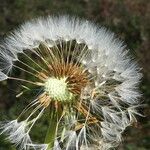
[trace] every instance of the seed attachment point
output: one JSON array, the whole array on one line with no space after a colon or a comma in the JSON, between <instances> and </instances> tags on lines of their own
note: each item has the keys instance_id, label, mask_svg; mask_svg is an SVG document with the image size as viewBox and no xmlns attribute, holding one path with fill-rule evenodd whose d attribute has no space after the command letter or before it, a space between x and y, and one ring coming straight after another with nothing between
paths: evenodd
<instances>
[{"instance_id":1,"label":"seed attachment point","mask_svg":"<svg viewBox=\"0 0 150 150\"><path fill-rule=\"evenodd\" d=\"M45 83L45 90L47 93L51 98L51 99L59 101L71 101L73 98L73 94L70 92L69 91L67 87L67 85L66 78L61 78L59 79L51 77L50 79L49 77Z\"/></svg>"}]
</instances>

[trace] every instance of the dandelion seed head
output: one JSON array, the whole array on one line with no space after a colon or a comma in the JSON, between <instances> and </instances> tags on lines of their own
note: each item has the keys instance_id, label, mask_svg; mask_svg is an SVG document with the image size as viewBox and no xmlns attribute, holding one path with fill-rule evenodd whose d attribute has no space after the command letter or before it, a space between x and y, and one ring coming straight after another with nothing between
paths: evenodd
<instances>
[{"instance_id":1,"label":"dandelion seed head","mask_svg":"<svg viewBox=\"0 0 150 150\"><path fill-rule=\"evenodd\" d=\"M136 121L135 114L140 115L136 109L139 106L141 94L138 90L138 85L142 76L139 68L136 62L128 56L128 51L125 44L121 41L112 33L103 27L99 27L91 22L90 21L68 16L61 16L55 17L49 16L46 18L42 18L34 19L22 25L10 35L4 39L5 53L0 51L0 80L13 79L25 84L25 90L30 89L29 92L35 89L41 92L37 93L36 99L31 102L20 115L19 118L30 110L32 111L27 119L28 125L18 128L23 131L15 132L12 124L2 125L3 134L4 132L9 130L9 134L5 134L11 137L17 136L17 141L10 139L14 143L21 144L23 148L32 146L35 149L46 149L49 147L50 143L41 144L31 143L28 133L31 131L34 124L43 115L43 111L46 109L50 110L51 116L54 116L54 122L57 129L54 137L53 138L53 149L60 150L80 149L93 150L107 150L118 145L122 140L122 134L127 127L131 125ZM15 77L11 76L10 71L13 68L20 71L25 74L24 78ZM21 133L21 137L17 134ZM30 83L30 88L27 87ZM32 117L37 115L37 118ZM24 94L22 91L20 95Z\"/></svg>"}]
</instances>

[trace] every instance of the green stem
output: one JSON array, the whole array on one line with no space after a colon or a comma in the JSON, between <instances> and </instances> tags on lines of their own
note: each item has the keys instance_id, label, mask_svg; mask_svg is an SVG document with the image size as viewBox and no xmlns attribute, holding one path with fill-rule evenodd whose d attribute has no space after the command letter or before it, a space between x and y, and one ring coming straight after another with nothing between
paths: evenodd
<instances>
[{"instance_id":1,"label":"green stem","mask_svg":"<svg viewBox=\"0 0 150 150\"><path fill-rule=\"evenodd\" d=\"M54 145L55 137L56 133L57 121L57 113L56 113L53 111L51 111L49 116L50 116L49 125L46 135L44 144L45 142L45 144L49 144L49 145L47 149L48 150L52 150L52 149Z\"/></svg>"},{"instance_id":2,"label":"green stem","mask_svg":"<svg viewBox=\"0 0 150 150\"><path fill-rule=\"evenodd\" d=\"M16 150L15 146L13 146L12 145L11 150Z\"/></svg>"}]
</instances>

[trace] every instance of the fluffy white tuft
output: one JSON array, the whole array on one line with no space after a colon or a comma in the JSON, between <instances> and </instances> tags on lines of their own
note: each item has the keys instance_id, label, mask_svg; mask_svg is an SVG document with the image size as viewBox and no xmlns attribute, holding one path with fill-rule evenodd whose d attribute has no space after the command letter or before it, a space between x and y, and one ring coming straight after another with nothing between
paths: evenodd
<instances>
[{"instance_id":1,"label":"fluffy white tuft","mask_svg":"<svg viewBox=\"0 0 150 150\"><path fill-rule=\"evenodd\" d=\"M6 75L2 72L0 72L0 81L6 80L8 78L7 75Z\"/></svg>"},{"instance_id":2,"label":"fluffy white tuft","mask_svg":"<svg viewBox=\"0 0 150 150\"><path fill-rule=\"evenodd\" d=\"M12 120L14 121L2 122L0 125L0 129L2 130L1 134L4 133L5 133L6 136L7 134L7 140L9 140L9 141L17 146L19 146L20 149L23 150L21 149L25 149L27 148L27 144L31 144L32 143L29 135L27 131L27 122L24 121L20 122L16 121L18 120Z\"/></svg>"},{"instance_id":3,"label":"fluffy white tuft","mask_svg":"<svg viewBox=\"0 0 150 150\"><path fill-rule=\"evenodd\" d=\"M48 146L48 144L26 144L26 147L30 150L31 148L35 150L47 150Z\"/></svg>"}]
</instances>

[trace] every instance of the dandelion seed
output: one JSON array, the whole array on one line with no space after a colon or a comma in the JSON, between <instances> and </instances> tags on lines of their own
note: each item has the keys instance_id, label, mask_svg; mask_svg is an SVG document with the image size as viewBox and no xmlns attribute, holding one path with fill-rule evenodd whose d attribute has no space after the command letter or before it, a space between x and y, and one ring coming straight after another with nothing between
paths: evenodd
<instances>
[{"instance_id":1,"label":"dandelion seed","mask_svg":"<svg viewBox=\"0 0 150 150\"><path fill-rule=\"evenodd\" d=\"M135 115L141 115L137 112L136 108L140 106L139 102L140 94L138 90L138 84L141 77L140 69L137 64L130 59L125 45L113 35L114 34L101 27L97 27L89 21L67 16L53 17L50 16L46 18L40 18L32 20L22 25L10 35L4 39L3 45L0 50L0 81L8 79L19 81L22 87L25 87L26 92L21 91L16 97L20 97L27 92L30 92L36 88L36 99L30 102L28 106L24 109L17 119L13 121L0 123L1 134L5 134L10 142L22 149L47 150L69 150L73 149L78 150L106 150L118 146L122 139L121 135L128 125L132 125L136 120ZM37 120L41 118L44 112L48 112L50 116L46 119L49 120L49 126L47 130L45 141L42 145L31 141L30 134ZM25 73L24 79L13 75L10 72L14 69ZM26 119L22 120L24 115L30 112Z\"/></svg>"}]
</instances>

